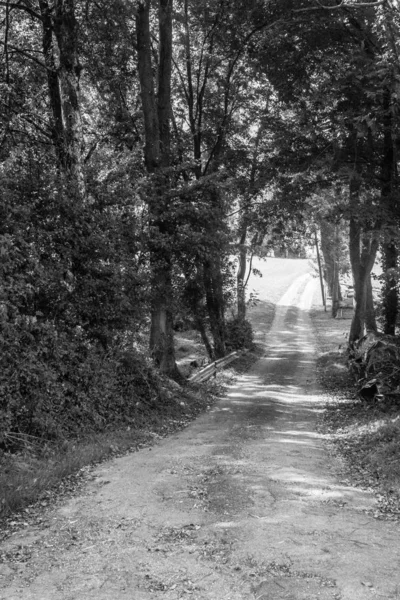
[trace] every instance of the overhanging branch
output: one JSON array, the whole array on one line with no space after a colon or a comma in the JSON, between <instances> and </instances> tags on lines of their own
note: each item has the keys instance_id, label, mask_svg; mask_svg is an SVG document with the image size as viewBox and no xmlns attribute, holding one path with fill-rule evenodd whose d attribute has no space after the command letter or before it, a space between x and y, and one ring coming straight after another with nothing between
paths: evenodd
<instances>
[{"instance_id":1,"label":"overhanging branch","mask_svg":"<svg viewBox=\"0 0 400 600\"><path fill-rule=\"evenodd\" d=\"M321 0L315 0L318 6L311 7L299 9L293 9L292 12L297 14L307 12L318 10L335 10L343 8L356 8L377 7L386 4L388 0L377 0L373 2L364 2L358 3L350 2L346 2L343 0L339 3L334 5L326 5L319 1Z\"/></svg>"},{"instance_id":2,"label":"overhanging branch","mask_svg":"<svg viewBox=\"0 0 400 600\"><path fill-rule=\"evenodd\" d=\"M41 15L31 8L27 6L27 5L20 1L21 2L7 3L9 2L0 1L0 6L4 6L13 9L21 10L27 13L34 18L41 21L42 20Z\"/></svg>"}]
</instances>

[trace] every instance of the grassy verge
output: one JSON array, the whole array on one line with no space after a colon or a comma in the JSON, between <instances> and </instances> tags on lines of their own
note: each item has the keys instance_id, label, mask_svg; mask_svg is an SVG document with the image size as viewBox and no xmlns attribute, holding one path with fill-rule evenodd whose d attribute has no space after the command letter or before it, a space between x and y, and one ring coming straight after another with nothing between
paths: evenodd
<instances>
[{"instance_id":1,"label":"grassy verge","mask_svg":"<svg viewBox=\"0 0 400 600\"><path fill-rule=\"evenodd\" d=\"M138 450L146 446L151 446L156 440L184 427L214 402L220 389L214 381L200 387L177 388L157 407L143 410L141 420L135 427L127 426L96 434L92 434L60 443L44 445L33 438L22 439L19 453L0 453L0 518L3 531L7 520L19 521L22 509L25 515L38 506L45 506L59 497L74 491L85 478L89 467L107 459Z\"/></svg>"},{"instance_id":2,"label":"grassy verge","mask_svg":"<svg viewBox=\"0 0 400 600\"><path fill-rule=\"evenodd\" d=\"M378 507L375 513L376 517L394 520L400 519L400 407L388 407L378 402L372 404L356 398L354 383L347 371L346 362L346 338L349 329L351 313L345 314L344 318L332 319L328 313L315 308L311 315L317 339L319 354L317 362L319 382L326 394L328 399L325 412L320 425L321 432L329 436L332 451L342 459L350 483L365 488L371 488L378 498Z\"/></svg>"}]
</instances>

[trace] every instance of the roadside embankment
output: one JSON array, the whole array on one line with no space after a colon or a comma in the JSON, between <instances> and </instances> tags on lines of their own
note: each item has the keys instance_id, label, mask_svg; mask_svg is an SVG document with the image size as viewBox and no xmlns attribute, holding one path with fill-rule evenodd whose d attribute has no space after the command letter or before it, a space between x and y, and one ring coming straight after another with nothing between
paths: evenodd
<instances>
[{"instance_id":1,"label":"roadside embankment","mask_svg":"<svg viewBox=\"0 0 400 600\"><path fill-rule=\"evenodd\" d=\"M374 514L376 518L395 520L400 519L400 407L380 400L368 401L357 396L354 379L349 374L347 363L347 339L352 311L344 311L342 318L332 319L329 312L324 312L321 307L314 307L311 313L311 317L316 337L318 349L317 369L319 383L327 397L326 409L320 421L320 432L329 435L329 444L331 452L338 458L343 466L343 476L353 485L374 491L378 501Z\"/></svg>"}]
</instances>

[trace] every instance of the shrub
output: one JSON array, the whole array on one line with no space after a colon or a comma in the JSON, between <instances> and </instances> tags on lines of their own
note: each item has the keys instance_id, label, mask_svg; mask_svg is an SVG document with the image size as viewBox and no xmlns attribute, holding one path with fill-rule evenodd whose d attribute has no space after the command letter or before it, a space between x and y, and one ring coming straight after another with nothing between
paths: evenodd
<instances>
[{"instance_id":1,"label":"shrub","mask_svg":"<svg viewBox=\"0 0 400 600\"><path fill-rule=\"evenodd\" d=\"M232 351L246 348L247 349L251 349L254 343L253 340L254 339L252 326L248 321L236 317L226 322L226 346L229 351Z\"/></svg>"},{"instance_id":2,"label":"shrub","mask_svg":"<svg viewBox=\"0 0 400 600\"><path fill-rule=\"evenodd\" d=\"M20 318L18 322L0 327L0 445L12 449L15 440L20 436L30 435L43 440L55 440L78 435L83 432L98 432L126 421L131 422L145 406L154 405L159 393L159 381L152 367L142 355L134 349L132 343L116 342L106 350L99 344L89 340L83 331L69 333L57 331L53 324Z\"/></svg>"}]
</instances>

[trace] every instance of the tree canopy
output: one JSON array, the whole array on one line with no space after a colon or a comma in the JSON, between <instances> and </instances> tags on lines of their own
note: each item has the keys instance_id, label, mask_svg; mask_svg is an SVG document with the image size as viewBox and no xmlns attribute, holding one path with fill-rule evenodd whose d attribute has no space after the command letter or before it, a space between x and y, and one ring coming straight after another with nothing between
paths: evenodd
<instances>
[{"instance_id":1,"label":"tree canopy","mask_svg":"<svg viewBox=\"0 0 400 600\"><path fill-rule=\"evenodd\" d=\"M180 380L174 354L174 327L182 314L189 315L212 359L224 356L231 346L227 310L233 307L238 324L245 322L248 259L255 253L276 250L298 254L319 228L326 248L340 237L340 256L349 253L357 304L348 342L353 343L369 329L395 334L398 316L399 235L398 169L400 76L400 12L396 0L363 1L353 0L135 0L85 0L8 0L0 2L0 181L0 365L1 429L8 432L17 427L51 436L58 425L42 418L72 404L81 415L97 393L88 391L98 374L108 372L111 383L101 391L106 404L115 394L129 405L129 388L122 374L129 354L144 382L154 366L166 375ZM377 326L370 274L378 253L383 257L381 320ZM149 338L149 354L143 351L143 338Z\"/></svg>"}]
</instances>

